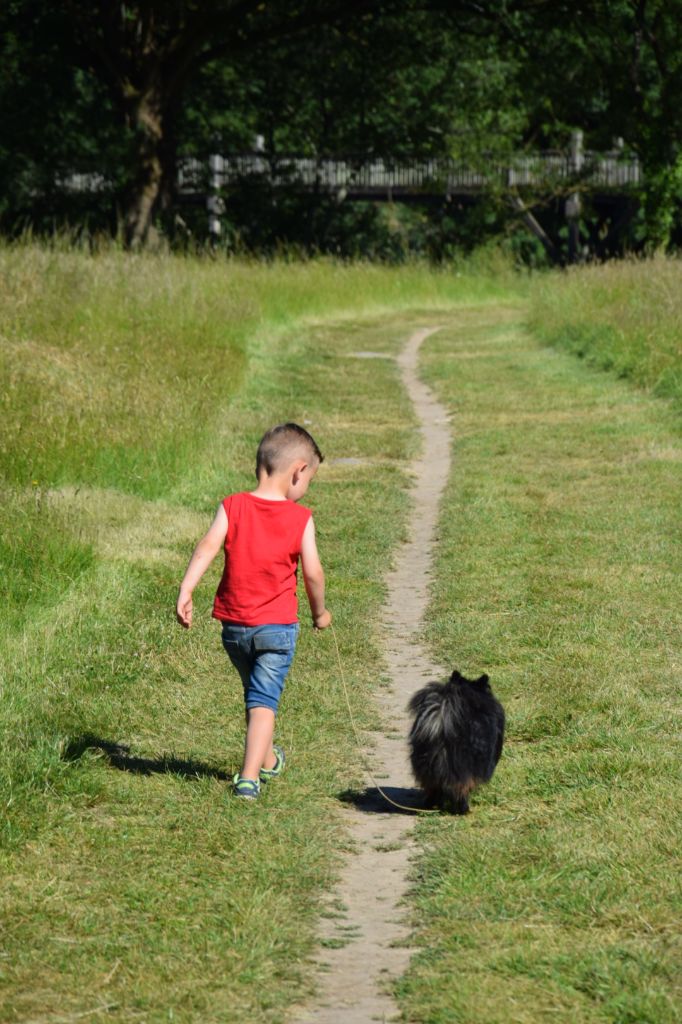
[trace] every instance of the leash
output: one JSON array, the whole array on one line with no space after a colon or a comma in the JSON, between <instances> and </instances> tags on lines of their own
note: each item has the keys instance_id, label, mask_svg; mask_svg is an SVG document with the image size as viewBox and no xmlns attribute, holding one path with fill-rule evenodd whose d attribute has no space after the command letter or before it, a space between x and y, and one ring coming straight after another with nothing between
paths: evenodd
<instances>
[{"instance_id":1,"label":"leash","mask_svg":"<svg viewBox=\"0 0 682 1024\"><path fill-rule=\"evenodd\" d=\"M436 814L441 813L436 809L413 807L396 802L381 787L374 776L367 757L365 753L364 748L353 714L347 685L338 643L333 623L329 623L334 643L339 671L350 721L355 738L357 747L366 772L376 789L389 804L400 810L416 814Z\"/></svg>"}]
</instances>

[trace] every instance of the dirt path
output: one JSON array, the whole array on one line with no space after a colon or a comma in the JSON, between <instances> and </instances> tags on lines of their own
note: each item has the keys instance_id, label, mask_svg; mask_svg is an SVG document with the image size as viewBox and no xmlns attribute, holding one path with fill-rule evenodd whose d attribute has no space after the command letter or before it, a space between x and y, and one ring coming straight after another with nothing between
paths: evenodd
<instances>
[{"instance_id":1,"label":"dirt path","mask_svg":"<svg viewBox=\"0 0 682 1024\"><path fill-rule=\"evenodd\" d=\"M372 786L357 805L346 810L350 835L358 851L348 857L332 903L344 906L344 914L322 920L318 1000L295 1018L299 1024L365 1024L396 1019L397 1009L389 991L391 982L406 969L412 952L407 946L409 931L401 919L412 847L413 814L396 812ZM435 541L439 502L448 476L450 435L445 410L416 375L420 343L438 328L424 328L413 334L398 359L403 379L418 416L422 437L421 455L412 465L413 499L408 542L398 551L395 569L388 576L388 597L383 616L384 653L392 684L379 701L385 725L371 753L374 774L384 791L398 803L420 805L419 793L413 788L405 740L409 726L405 710L410 694L430 679L443 677L444 671L433 664L414 638L426 609L432 545Z\"/></svg>"}]
</instances>

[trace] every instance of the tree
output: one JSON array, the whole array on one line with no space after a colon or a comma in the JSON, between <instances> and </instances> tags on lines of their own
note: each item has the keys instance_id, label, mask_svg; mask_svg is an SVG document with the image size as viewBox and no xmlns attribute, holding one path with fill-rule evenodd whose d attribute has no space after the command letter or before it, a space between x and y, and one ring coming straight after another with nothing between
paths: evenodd
<instances>
[{"instance_id":1,"label":"tree","mask_svg":"<svg viewBox=\"0 0 682 1024\"><path fill-rule=\"evenodd\" d=\"M650 250L667 247L682 198L682 50L680 46L680 25L682 21L682 0L605 0L597 6L597 23L600 27L611 75L605 73L602 86L612 116L622 134L640 154L645 178L644 205L646 246Z\"/></svg>"},{"instance_id":2,"label":"tree","mask_svg":"<svg viewBox=\"0 0 682 1024\"><path fill-rule=\"evenodd\" d=\"M377 3L372 0L349 0L324 3L307 0L292 3L287 0L222 0L213 3L208 0L140 0L130 3L115 3L111 0L67 0L63 8L70 19L78 47L78 63L105 84L121 123L134 134L132 161L134 169L124 227L126 243L133 248L144 243L157 205L169 204L175 173L176 123L187 83L206 63L221 55L237 54L260 43L286 36L324 22L349 21Z\"/></svg>"},{"instance_id":3,"label":"tree","mask_svg":"<svg viewBox=\"0 0 682 1024\"><path fill-rule=\"evenodd\" d=\"M682 175L682 53L676 43L682 0L400 0L49 0L9 0L0 7L0 172L7 181L0 204L35 210L40 194L57 204L59 182L72 170L100 171L123 206L123 234L132 248L145 243L153 218L172 210L177 151L204 153L221 135L223 147L243 147L256 132L265 135L270 154L292 151L317 156L339 153L395 158L448 153L484 167L520 148L564 147L573 128L584 128L587 148L609 148L614 135L639 154L647 176L644 203L648 241L653 246L666 242L676 213Z\"/></svg>"},{"instance_id":4,"label":"tree","mask_svg":"<svg viewBox=\"0 0 682 1024\"><path fill-rule=\"evenodd\" d=\"M320 26L336 26L346 33L361 30L363 17L400 21L403 45L415 46L417 38L410 25L425 5L417 0L203 0L139 0L129 3L116 3L111 0L66 0L64 9L70 19L78 45L79 63L105 85L121 121L134 135L132 162L135 170L125 216L125 239L132 248L145 242L155 209L169 204L174 180L177 121L187 85L209 61L223 56L236 61L266 44L275 63L274 43L296 37L309 56L313 56L306 46L306 34ZM473 0L455 0L447 5L448 16L463 32L469 22L490 24L509 4L498 0L483 6ZM356 142L363 144L362 131Z\"/></svg>"},{"instance_id":5,"label":"tree","mask_svg":"<svg viewBox=\"0 0 682 1024\"><path fill-rule=\"evenodd\" d=\"M522 101L537 140L544 144L573 128L584 129L593 148L611 148L616 137L639 156L643 171L644 244L649 250L667 245L682 196L682 50L679 45L679 27L682 22L682 0L585 0L575 3L560 1L553 5L531 3L518 9L507 23L512 28L522 56Z\"/></svg>"},{"instance_id":6,"label":"tree","mask_svg":"<svg viewBox=\"0 0 682 1024\"><path fill-rule=\"evenodd\" d=\"M496 26L467 5L459 5L459 17L417 4L403 4L400 8L366 11L350 25L322 24L307 30L304 45L293 35L237 56L220 57L207 65L189 83L178 130L183 154L205 154L215 147L227 153L249 148L256 133L265 139L265 157L286 174L288 154L318 159L341 156L364 162L378 157L390 161L452 155L487 166L493 157L501 160L522 142L525 118L514 81L516 70L513 56L498 54ZM420 209L396 211L384 219L372 205L347 210L325 191L301 193L293 177L290 190L271 191L266 180L231 186L226 219L243 245L270 248L283 241L323 250L356 251L356 243L366 246L372 233L372 252L402 251L401 245L440 250L438 225L454 223L439 212L442 204L426 199ZM383 225L391 220L398 233L390 238ZM464 218L451 207L458 229Z\"/></svg>"},{"instance_id":7,"label":"tree","mask_svg":"<svg viewBox=\"0 0 682 1024\"><path fill-rule=\"evenodd\" d=\"M54 224L65 211L65 196L59 185L74 171L105 174L111 183L112 192L121 185L126 142L114 126L105 91L98 81L77 68L72 45L72 33L59 4L35 0L11 0L0 9L0 212L6 225L14 228L30 223L40 225L41 219L51 217ZM93 197L80 197L92 209Z\"/></svg>"}]
</instances>

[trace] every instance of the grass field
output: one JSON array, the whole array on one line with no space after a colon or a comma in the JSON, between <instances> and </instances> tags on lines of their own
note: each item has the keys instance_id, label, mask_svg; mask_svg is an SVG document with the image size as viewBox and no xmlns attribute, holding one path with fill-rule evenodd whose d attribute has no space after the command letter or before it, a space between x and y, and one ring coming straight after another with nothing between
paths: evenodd
<instances>
[{"instance_id":1,"label":"grass field","mask_svg":"<svg viewBox=\"0 0 682 1024\"><path fill-rule=\"evenodd\" d=\"M460 313L426 343L424 376L452 411L455 461L442 522L428 638L442 663L472 674L486 669L508 713L508 742L496 776L466 820L431 819L418 825L425 852L414 874L415 926L423 949L400 988L407 1019L422 1022L532 1022L548 1020L610 1024L673 1024L680 1006L680 780L678 744L682 607L680 512L682 451L674 409L559 352L543 349L528 331L518 310L499 307Z\"/></svg>"},{"instance_id":2,"label":"grass field","mask_svg":"<svg viewBox=\"0 0 682 1024\"><path fill-rule=\"evenodd\" d=\"M255 444L266 426L289 417L306 422L328 457L309 493L358 721L370 726L383 572L404 531L406 458L415 450L412 415L391 359L356 359L357 350L393 354L417 324L445 324L426 344L424 374L453 412L455 461L442 528L428 639L444 664L488 671L509 712L509 742L497 775L467 820L431 819L419 825L424 852L415 868L414 921L423 951L399 989L406 1020L435 1022L672 1022L676 974L675 812L680 801L671 743L675 688L679 686L679 443L674 408L551 348L525 327L528 284L497 274L310 264L251 264L18 247L0 250L2 413L0 420L2 619L0 627L0 799L3 805L0 982L0 1021L276 1021L309 990L313 930L321 892L330 886L345 837L339 822L339 793L362 783L329 638L305 629L281 714L281 737L290 758L286 776L254 807L236 804L225 785L241 756L241 703L209 614L214 577L196 594L200 623L187 635L173 624L175 593L189 553L225 492L250 485ZM544 280L531 297L533 323L548 329L551 291L592 285L579 276ZM555 322L568 323L569 299Z\"/></svg>"},{"instance_id":3,"label":"grass field","mask_svg":"<svg viewBox=\"0 0 682 1024\"><path fill-rule=\"evenodd\" d=\"M405 503L403 462L414 446L410 415L392 361L353 359L358 348L394 352L404 337L400 310L419 305L444 309L464 299L506 294L505 286L485 278L326 264L252 265L73 253L26 248L1 252L2 295L2 572L0 790L3 809L0 986L1 1020L280 1021L284 1008L306 991L319 894L329 886L343 840L337 795L360 780L329 639L305 629L281 717L281 739L288 751L287 779L267 792L259 809L234 803L225 784L241 760L242 703L209 615L215 577L197 593L200 624L188 635L174 625L174 599L187 558L224 493L251 485L256 442L267 425L289 418L307 422L329 458L310 492L336 621L361 723L370 721L365 698L376 680L366 658L377 653L372 628L382 596L382 574L401 533ZM357 319L390 311L390 322Z\"/></svg>"}]
</instances>

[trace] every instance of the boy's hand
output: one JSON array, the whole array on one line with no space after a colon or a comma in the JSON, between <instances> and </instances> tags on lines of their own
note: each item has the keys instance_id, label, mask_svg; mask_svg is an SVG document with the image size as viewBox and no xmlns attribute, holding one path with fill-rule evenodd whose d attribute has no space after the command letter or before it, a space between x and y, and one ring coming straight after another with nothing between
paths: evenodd
<instances>
[{"instance_id":1,"label":"boy's hand","mask_svg":"<svg viewBox=\"0 0 682 1024\"><path fill-rule=\"evenodd\" d=\"M191 627L192 622L193 606L192 595L181 592L178 597L176 608L176 616L178 623L187 629Z\"/></svg>"},{"instance_id":2,"label":"boy's hand","mask_svg":"<svg viewBox=\"0 0 682 1024\"><path fill-rule=\"evenodd\" d=\"M332 621L331 613L325 608L324 611L318 616L313 616L313 625L316 630L322 630L328 627Z\"/></svg>"}]
</instances>

